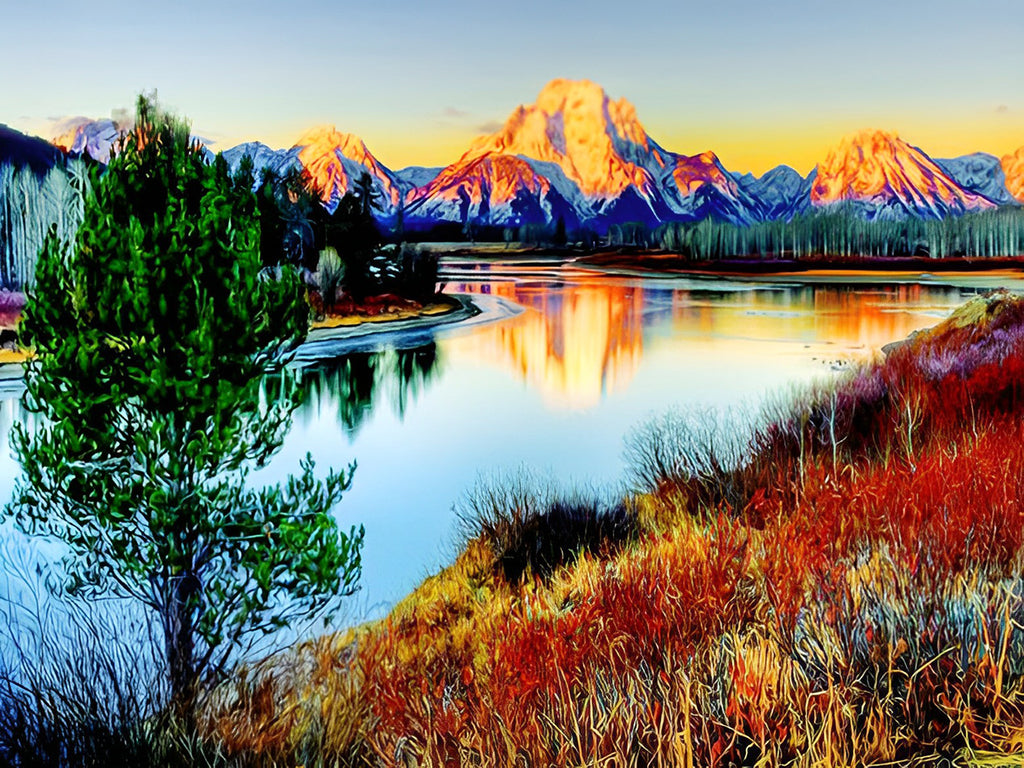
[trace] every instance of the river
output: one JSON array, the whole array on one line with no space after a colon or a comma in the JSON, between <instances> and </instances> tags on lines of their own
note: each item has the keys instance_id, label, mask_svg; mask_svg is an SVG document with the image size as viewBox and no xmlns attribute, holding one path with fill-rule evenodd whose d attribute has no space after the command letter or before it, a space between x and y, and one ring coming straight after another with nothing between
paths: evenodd
<instances>
[{"instance_id":1,"label":"river","mask_svg":"<svg viewBox=\"0 0 1024 768\"><path fill-rule=\"evenodd\" d=\"M494 295L525 308L518 316L490 324L445 328L414 349L363 351L305 370L309 393L279 454L254 478L273 482L298 469L300 459L309 451L320 469L358 463L352 487L335 511L341 525L365 524L362 589L351 601L347 621L377 616L453 557L458 539L454 506L482 477L527 468L567 488L579 485L610 496L627 487L624 436L646 419L673 408L714 408L753 413L763 401L877 355L882 345L934 324L974 293L1000 285L1024 290L1021 277L849 276L827 280L734 280L601 275L564 262L493 262L449 259L441 263L447 292ZM0 396L0 499L9 499L18 468L10 453L7 436L13 423L24 418L16 390Z\"/></svg>"}]
</instances>

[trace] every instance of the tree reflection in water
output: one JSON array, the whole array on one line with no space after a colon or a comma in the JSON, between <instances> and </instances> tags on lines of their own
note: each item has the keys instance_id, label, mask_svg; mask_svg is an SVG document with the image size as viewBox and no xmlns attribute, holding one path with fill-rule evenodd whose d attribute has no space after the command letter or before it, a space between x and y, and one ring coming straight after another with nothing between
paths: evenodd
<instances>
[{"instance_id":1,"label":"tree reflection in water","mask_svg":"<svg viewBox=\"0 0 1024 768\"><path fill-rule=\"evenodd\" d=\"M402 420L408 407L438 376L442 369L440 355L436 343L432 342L422 346L408 349L388 349L372 352L356 352L305 368L299 375L306 394L297 416L316 418L332 405L336 408L340 425L353 437L382 401L389 401L394 414Z\"/></svg>"}]
</instances>

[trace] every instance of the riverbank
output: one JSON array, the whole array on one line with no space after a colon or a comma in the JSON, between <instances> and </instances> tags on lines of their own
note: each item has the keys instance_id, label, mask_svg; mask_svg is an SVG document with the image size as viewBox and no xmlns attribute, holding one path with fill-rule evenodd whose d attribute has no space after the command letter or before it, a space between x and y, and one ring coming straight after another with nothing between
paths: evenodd
<instances>
[{"instance_id":1,"label":"riverbank","mask_svg":"<svg viewBox=\"0 0 1024 768\"><path fill-rule=\"evenodd\" d=\"M372 314L353 314L345 316L330 316L313 324L305 340L293 353L293 364L303 366L352 352L366 351L386 346L410 347L429 342L435 334L447 329L464 328L511 318L523 311L521 307L496 297L478 295L442 294L436 300L416 311L407 308L380 311ZM0 350L0 387L20 387L23 377L23 364L29 355L24 350Z\"/></svg>"},{"instance_id":2,"label":"riverbank","mask_svg":"<svg viewBox=\"0 0 1024 768\"><path fill-rule=\"evenodd\" d=\"M467 521L467 543L452 565L427 580L382 621L305 645L235 681L221 708L210 709L210 730L237 752L287 761L314 734L319 755L345 764L544 765L594 764L683 765L1011 764L1024 740L1024 395L1024 301L1006 293L973 300L946 320L830 387L811 389L777 407L747 440L730 440L705 419L677 417L654 421L629 444L635 489L623 499L596 499L524 480L484 487L460 510Z\"/></svg>"},{"instance_id":3,"label":"riverbank","mask_svg":"<svg viewBox=\"0 0 1024 768\"><path fill-rule=\"evenodd\" d=\"M349 353L366 351L388 346L404 348L414 347L429 342L439 333L449 330L460 330L514 317L523 311L521 307L498 297L476 294L452 294L446 296L447 302L434 311L370 321L321 326L312 328L305 341L294 352L293 361L299 366Z\"/></svg>"},{"instance_id":4,"label":"riverbank","mask_svg":"<svg viewBox=\"0 0 1024 768\"><path fill-rule=\"evenodd\" d=\"M975 274L1020 276L1024 271L1024 257L967 258L957 257L934 259L917 257L851 258L818 257L797 260L791 259L753 258L695 261L673 253L638 251L633 252L609 251L593 253L573 260L576 266L619 274L690 276L698 277L803 278L832 278L839 279L876 274L887 278L928 275Z\"/></svg>"}]
</instances>

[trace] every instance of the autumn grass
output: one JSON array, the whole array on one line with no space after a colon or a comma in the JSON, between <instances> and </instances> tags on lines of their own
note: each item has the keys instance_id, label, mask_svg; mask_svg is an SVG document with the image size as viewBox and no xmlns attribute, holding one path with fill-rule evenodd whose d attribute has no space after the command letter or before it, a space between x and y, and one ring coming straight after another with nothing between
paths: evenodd
<instances>
[{"instance_id":1,"label":"autumn grass","mask_svg":"<svg viewBox=\"0 0 1024 768\"><path fill-rule=\"evenodd\" d=\"M447 297L440 296L436 300L423 304L396 296L371 297L359 304L339 302L330 313L311 322L311 329L357 326L366 323L385 323L413 319L423 317L429 318L443 316L460 308L461 304Z\"/></svg>"},{"instance_id":2,"label":"autumn grass","mask_svg":"<svg viewBox=\"0 0 1024 768\"><path fill-rule=\"evenodd\" d=\"M885 360L852 372L833 387L813 389L774 410L742 443L720 437L698 418L654 421L630 440L636 490L611 517L628 523L628 535L599 523L608 505L576 504L590 522L576 528L558 523L556 494L507 485L477 495L474 533L451 567L428 579L382 621L307 644L238 677L208 712L208 726L233 753L259 764L474 766L665 766L1024 765L1024 301L1005 293L972 301L940 325L893 349ZM506 564L509 551L540 552L545 535L565 544L547 548L558 557Z\"/></svg>"},{"instance_id":3,"label":"autumn grass","mask_svg":"<svg viewBox=\"0 0 1024 768\"><path fill-rule=\"evenodd\" d=\"M31 357L31 353L22 349L11 350L9 349L0 349L0 365L11 364L19 364L23 363Z\"/></svg>"}]
</instances>

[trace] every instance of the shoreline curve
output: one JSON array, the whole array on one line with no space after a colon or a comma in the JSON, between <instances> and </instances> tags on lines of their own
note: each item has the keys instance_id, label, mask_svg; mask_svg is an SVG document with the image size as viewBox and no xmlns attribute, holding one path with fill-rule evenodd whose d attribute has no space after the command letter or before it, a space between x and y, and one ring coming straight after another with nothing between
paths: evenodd
<instances>
[{"instance_id":1,"label":"shoreline curve","mask_svg":"<svg viewBox=\"0 0 1024 768\"><path fill-rule=\"evenodd\" d=\"M290 365L294 367L306 367L350 353L374 351L386 347L409 348L423 345L442 335L460 332L465 329L513 318L524 311L523 307L500 297L487 294L459 294L445 294L460 305L449 312L378 322L366 322L355 325L311 329L306 338L293 352ZM21 363L0 364L0 399L20 393L24 388L24 371Z\"/></svg>"}]
</instances>

